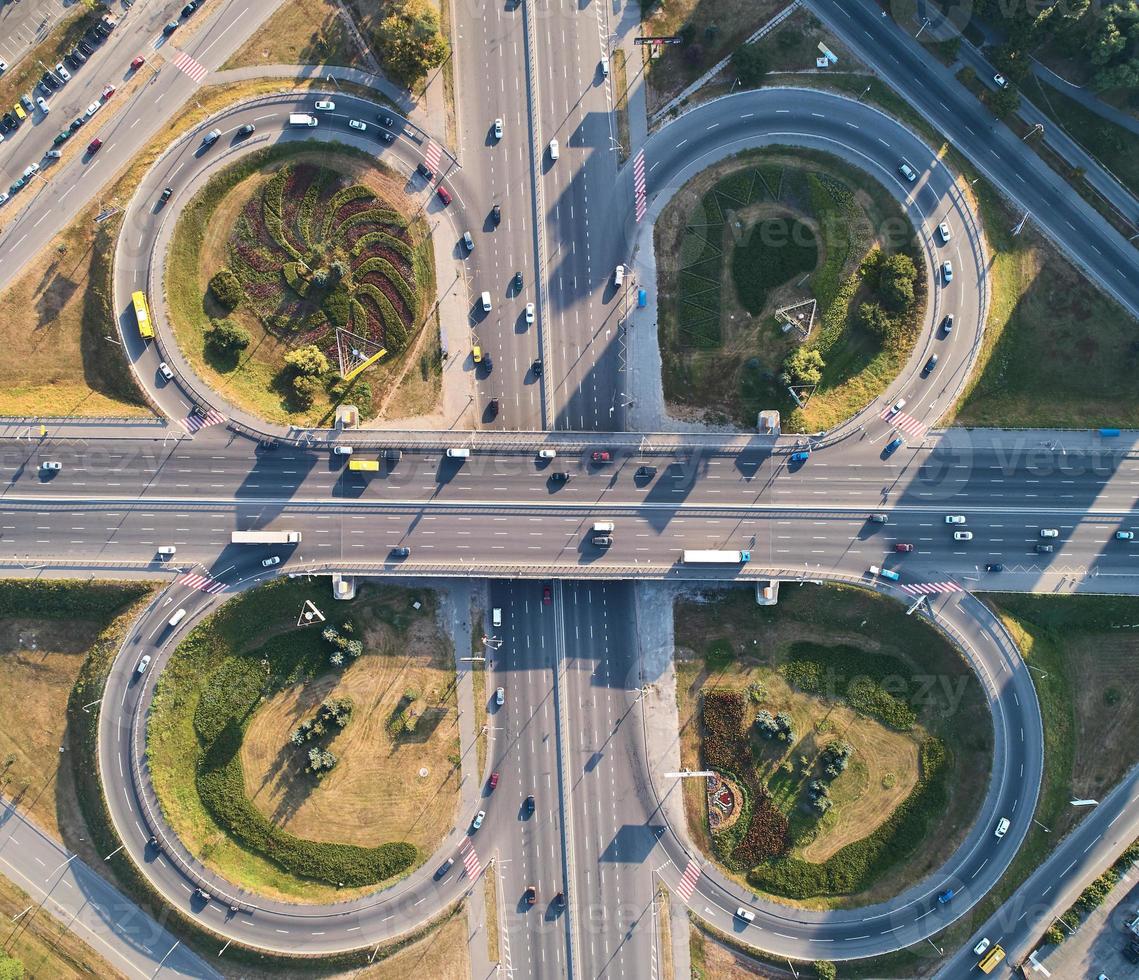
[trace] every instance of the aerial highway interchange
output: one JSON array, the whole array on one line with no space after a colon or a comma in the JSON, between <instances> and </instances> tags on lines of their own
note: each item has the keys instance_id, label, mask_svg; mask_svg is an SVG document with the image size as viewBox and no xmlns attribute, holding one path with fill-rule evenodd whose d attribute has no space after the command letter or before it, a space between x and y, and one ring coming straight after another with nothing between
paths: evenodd
<instances>
[{"instance_id":1,"label":"aerial highway interchange","mask_svg":"<svg viewBox=\"0 0 1139 980\"><path fill-rule=\"evenodd\" d=\"M474 853L475 876L498 854L512 977L648 977L661 958L654 894L660 881L697 915L777 958L840 960L889 953L929 939L972 908L1001 878L1029 831L1043 771L1042 721L1030 673L998 617L972 594L983 590L1136 592L1138 460L1129 433L938 429L974 369L990 299L983 228L939 150L874 106L828 92L783 86L735 93L689 108L644 139L647 215L637 216L632 162L617 166L610 86L598 63L628 12L597 5L542 6L456 7L457 140L428 181L415 168L446 141L357 90L282 91L231 105L178 134L126 202L114 269L115 333L160 421L4 420L0 450L0 561L10 575L148 576L170 583L132 628L108 680L99 721L99 763L112 818L128 851L158 894L224 939L275 952L333 953L375 945L402 935L469 892L469 876L435 873L446 856ZM486 802L486 826L469 836L465 811L438 853L391 888L346 902L305 907L255 894L207 869L168 827L145 769L145 725L155 680L183 635L233 595L278 576L309 574L417 580L487 579L491 606L506 610L491 676L510 691L489 736L489 769L518 775ZM702 859L666 805L643 691L657 681L638 644L638 580L859 583L911 604L956 643L979 677L994 718L993 772L975 824L946 864L887 903L820 913L758 897ZM200 381L164 321L165 254L180 210L216 171L255 149L314 136L372 152L403 175L453 261L439 282L458 281L475 341L494 354L494 370L473 375L473 404L499 398L503 410L482 429L297 429L263 422ZM821 148L864 170L902 203L918 231L930 289L926 327L905 368L880 397L831 431L808 435L638 432L630 427L626 352L656 321L633 305L633 284L614 285L614 268L653 248L652 219L689 177L748 146ZM921 51L869 4L816 2L813 9L909 97L917 109L1124 308L1139 313L1139 266L1133 248L961 87L938 74L914 87ZM64 162L0 232L0 284L10 284L111 172L141 150L199 81L167 66L120 111L97 158ZM202 65L215 70L276 7L218 3L185 48ZM568 899L565 915L534 915L512 902L536 878ZM168 14L140 6L111 43L153 42ZM1019 917L977 929L1022 957L1036 939ZM129 300L137 289L149 293L159 330L150 343L138 333ZM746 552L747 562L709 567L682 560L696 548ZM235 545L234 530L299 531L297 542ZM305 133L287 121L322 97L338 107ZM348 127L349 118L380 119L399 116L395 141ZM351 472L336 445L381 464L376 472ZM945 976L966 976L977 962L965 948L945 966ZM1100 841L1107 808L1072 838ZM611 544L593 543L596 522L613 523ZM197 429L195 405L224 421ZM140 656L151 657L146 684L135 677ZM947 257L956 271L951 288L938 273ZM187 611L179 630L165 628L175 608ZM933 352L941 362L932 380L921 372ZM216 127L222 137L208 153L201 138ZM489 314L476 308L483 289L494 294ZM955 230L951 243L936 236L943 220ZM1012 820L1007 836L992 834L1000 817Z\"/></svg>"}]
</instances>

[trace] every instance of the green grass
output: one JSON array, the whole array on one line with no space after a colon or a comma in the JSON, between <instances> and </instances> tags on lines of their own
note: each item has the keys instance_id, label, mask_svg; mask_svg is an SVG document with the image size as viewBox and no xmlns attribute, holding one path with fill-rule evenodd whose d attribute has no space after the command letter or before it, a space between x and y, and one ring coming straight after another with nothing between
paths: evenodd
<instances>
[{"instance_id":1,"label":"green grass","mask_svg":"<svg viewBox=\"0 0 1139 980\"><path fill-rule=\"evenodd\" d=\"M749 313L757 316L766 306L769 290L815 268L818 260L818 248L813 231L806 225L792 218L771 218L756 223L749 228L747 240L737 244L732 252L731 274L740 302Z\"/></svg>"},{"instance_id":2,"label":"green grass","mask_svg":"<svg viewBox=\"0 0 1139 980\"><path fill-rule=\"evenodd\" d=\"M330 648L318 629L295 630L296 611L306 598L317 598L310 582L280 580L232 600L183 639L160 678L148 727L148 752L154 786L169 822L193 851L233 880L256 890L262 883L282 893L309 900L329 900L340 884L350 888L375 884L408 870L420 856L414 846L396 841L373 848L303 840L283 832L268 821L246 797L240 753L244 732L263 697L326 672ZM404 590L386 587L357 598L352 611L373 614L399 631L427 612L407 613L410 602ZM317 887L313 882L331 884L332 889Z\"/></svg>"}]
</instances>

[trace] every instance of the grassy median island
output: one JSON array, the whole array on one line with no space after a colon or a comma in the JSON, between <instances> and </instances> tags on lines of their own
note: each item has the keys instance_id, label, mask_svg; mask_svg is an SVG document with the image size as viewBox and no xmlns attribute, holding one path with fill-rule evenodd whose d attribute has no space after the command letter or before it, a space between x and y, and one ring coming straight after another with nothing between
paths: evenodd
<instances>
[{"instance_id":1,"label":"grassy median island","mask_svg":"<svg viewBox=\"0 0 1139 980\"><path fill-rule=\"evenodd\" d=\"M989 777L993 728L981 689L969 666L939 633L886 598L859 589L805 586L783 590L777 607L759 607L750 591L734 590L677 601L675 616L682 765L719 772L722 784L684 783L689 828L698 845L724 869L759 891L819 907L861 906L886 899L941 864L967 833Z\"/></svg>"},{"instance_id":2,"label":"grassy median island","mask_svg":"<svg viewBox=\"0 0 1139 980\"><path fill-rule=\"evenodd\" d=\"M434 312L435 274L428 227L405 193L405 180L370 157L345 148L293 144L257 151L214 177L181 212L171 247L165 284L175 331L183 352L205 380L244 407L273 422L329 425L336 403L357 404L363 416L415 414L430 410L439 394L441 366L437 326ZM338 373L338 345L370 354L382 347L387 352L376 365L347 383Z\"/></svg>"},{"instance_id":3,"label":"grassy median island","mask_svg":"<svg viewBox=\"0 0 1139 980\"><path fill-rule=\"evenodd\" d=\"M148 758L154 784L168 820L189 849L207 864L242 887L286 899L323 902L360 893L406 873L427 858L454 823L459 781L453 650L436 622L434 594L366 585L352 603L334 605L308 582L284 580L238 596L186 636L160 677L148 728ZM322 627L295 627L301 605L307 597L319 602L329 619Z\"/></svg>"},{"instance_id":4,"label":"grassy median island","mask_svg":"<svg viewBox=\"0 0 1139 980\"><path fill-rule=\"evenodd\" d=\"M925 272L912 225L886 190L866 175L828 154L796 149L774 148L746 152L718 163L692 178L667 205L655 227L659 295L658 326L665 399L673 413L752 427L760 409L779 408L790 431L813 431L828 428L850 416L884 389L908 358L919 332L925 309ZM776 311L794 306L793 325L777 319ZM794 384L807 404L799 409L786 389ZM817 302L812 321L809 302Z\"/></svg>"}]
</instances>

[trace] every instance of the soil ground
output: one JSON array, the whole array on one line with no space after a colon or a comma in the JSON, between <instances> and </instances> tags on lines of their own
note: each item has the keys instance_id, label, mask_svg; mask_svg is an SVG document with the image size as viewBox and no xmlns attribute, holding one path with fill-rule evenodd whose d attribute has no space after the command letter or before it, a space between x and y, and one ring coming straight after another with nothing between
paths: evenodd
<instances>
[{"instance_id":1,"label":"soil ground","mask_svg":"<svg viewBox=\"0 0 1139 980\"><path fill-rule=\"evenodd\" d=\"M433 620L417 620L401 635L383 623L374 622L365 629L365 655L340 673L331 673L278 694L262 705L248 727L241 751L248 796L272 822L299 837L375 847L389 840L407 840L429 855L454 824L458 795L458 774L450 759L458 753L458 733L453 691L454 663L451 647ZM313 715L323 699L349 697L354 705L351 723L326 745L339 757L337 768L318 782L303 772L305 751L288 743L288 732ZM435 703L451 692L444 714L432 710L419 724L432 727L429 736L392 740L384 727L405 691L419 692L421 702Z\"/></svg>"},{"instance_id":2,"label":"soil ground","mask_svg":"<svg viewBox=\"0 0 1139 980\"><path fill-rule=\"evenodd\" d=\"M707 935L695 926L690 925L690 953L694 980L699 976L702 980L767 980L781 980L790 974L785 971L768 967L723 945Z\"/></svg>"},{"instance_id":3,"label":"soil ground","mask_svg":"<svg viewBox=\"0 0 1139 980\"><path fill-rule=\"evenodd\" d=\"M222 372L206 351L205 336L210 324L203 301L211 276L228 264L228 244L243 206L259 192L280 164L273 164L237 184L209 207L183 210L171 248L166 280L173 326L184 356L208 384L239 405L268 420L281 423L331 425L332 406L323 391L308 411L294 411L278 381L292 343L270 331L259 319L239 306L230 316L246 328L252 339L235 369ZM441 392L438 327L434 312L423 315L434 294L434 276L422 284L416 326L422 325L401 355L382 359L362 376L372 390L374 403L383 419L424 415L436 408ZM380 164L368 164L356 156L332 152L302 152L288 156L289 162L314 164L342 172L374 190L384 206L399 208L410 217L414 210L406 192L406 180ZM420 221L412 225L414 242L428 232ZM202 228L201 248L188 244ZM208 186L194 200L203 201L209 192Z\"/></svg>"},{"instance_id":4,"label":"soil ground","mask_svg":"<svg viewBox=\"0 0 1139 980\"><path fill-rule=\"evenodd\" d=\"M223 66L222 70L253 65L306 65L311 64L366 68L333 0L288 0L262 26Z\"/></svg>"},{"instance_id":5,"label":"soil ground","mask_svg":"<svg viewBox=\"0 0 1139 980\"><path fill-rule=\"evenodd\" d=\"M674 608L682 761L694 760L700 737L695 709L696 682L709 686L737 686L745 673L763 673L773 713L789 702L799 732L806 735L811 720L818 718L855 747L850 770L859 759L867 767L864 777L851 770L834 780L835 800L849 792L865 825L843 819L837 802L834 822L825 823L810 858L818 861L845 843L868 835L884 816L875 806L887 807L900 800L900 786L917 777L917 742L864 717L845 730L854 713L827 697L799 694L799 702L785 701L781 678L768 679L794 642L849 645L870 652L887 653L912 667L913 673L947 678L948 684L924 706L914 705L920 728L944 740L951 752L950 802L941 821L928 833L929 844L905 866L888 870L870 888L857 895L808 903L819 907L861 905L885 900L939 865L964 838L985 789L991 761L991 721L978 684L969 667L941 637L924 624L905 617L901 606L861 590L804 586L782 590L778 607L758 607L748 589L709 594L704 600L678 600ZM703 786L685 784L685 801L691 835L708 857L714 855L706 828ZM736 657L713 673L703 670L705 655L716 642L730 641ZM865 737L864 752L854 742ZM842 789L844 778L853 789Z\"/></svg>"}]
</instances>

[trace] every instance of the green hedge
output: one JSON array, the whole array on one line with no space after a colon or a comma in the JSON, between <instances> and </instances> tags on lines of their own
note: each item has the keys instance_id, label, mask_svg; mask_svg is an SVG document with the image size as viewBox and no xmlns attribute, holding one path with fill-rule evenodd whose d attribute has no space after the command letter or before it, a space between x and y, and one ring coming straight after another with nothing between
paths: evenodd
<instances>
[{"instance_id":1,"label":"green hedge","mask_svg":"<svg viewBox=\"0 0 1139 980\"><path fill-rule=\"evenodd\" d=\"M351 254L355 258L362 252L373 245L381 245L398 253L410 263L412 259L412 248L407 242L385 231L373 231L363 235L352 245Z\"/></svg>"},{"instance_id":2,"label":"green hedge","mask_svg":"<svg viewBox=\"0 0 1139 980\"><path fill-rule=\"evenodd\" d=\"M150 586L144 583L91 583L63 580L0 580L0 619L18 618L105 620L115 615L150 591Z\"/></svg>"},{"instance_id":3,"label":"green hedge","mask_svg":"<svg viewBox=\"0 0 1139 980\"><path fill-rule=\"evenodd\" d=\"M386 295L380 289L366 282L357 288L356 295L369 297L377 306L384 326L384 343L389 352L393 354L401 352L406 346L410 331L407 324L403 321Z\"/></svg>"},{"instance_id":4,"label":"green hedge","mask_svg":"<svg viewBox=\"0 0 1139 980\"><path fill-rule=\"evenodd\" d=\"M842 848L826 861L818 864L795 858L761 862L748 873L748 881L754 888L797 900L856 893L869 887L887 871L908 859L925 841L930 827L945 810L949 800L946 747L937 738L924 739L920 749L921 775L916 786L884 823L871 834Z\"/></svg>"}]
</instances>

